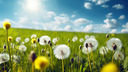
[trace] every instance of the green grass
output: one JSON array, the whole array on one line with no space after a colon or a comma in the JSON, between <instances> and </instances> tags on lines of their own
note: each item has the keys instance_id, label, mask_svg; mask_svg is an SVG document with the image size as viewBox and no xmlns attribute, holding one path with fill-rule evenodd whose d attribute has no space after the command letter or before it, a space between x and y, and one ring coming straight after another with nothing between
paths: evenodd
<instances>
[{"instance_id":1,"label":"green grass","mask_svg":"<svg viewBox=\"0 0 128 72\"><path fill-rule=\"evenodd\" d=\"M25 29L21 29L13 28L9 30L9 36L12 36L13 38L13 39L12 43L16 44L18 46L15 41L16 37L20 37L23 39L20 41L24 41L25 38L29 37L29 39L32 34L36 34L38 38L39 37L42 37L40 36L47 35L51 37L51 39L52 39L56 37L60 37L58 38L60 39L57 44L65 44L69 43L67 41L68 39L72 40L73 37L76 36L80 39L81 38L85 38L85 35L94 35L97 40L99 45L97 50L93 52L94 58L96 65L95 63L96 68L93 68L93 72L97 71L98 72L99 72L102 66L107 63L111 62L111 53L113 53L109 51L107 55L105 55L105 59L103 62L103 56L101 55L99 55L99 53L98 49L103 46L106 46L106 41L107 41L105 33L92 33L76 32L71 32L55 31L47 31L39 30ZM30 63L28 59L29 55L29 54L31 50L35 50L38 57L38 55L39 51L36 51L36 49L31 48L31 42L28 43L24 45L27 47L27 51L25 53L21 53L16 50L11 54L14 54L19 55L21 57L20 62L16 64L15 71L16 72L17 72L18 68L22 67L23 72L31 72L31 61ZM80 43L79 40L74 43L71 41L69 46L71 50L71 54L70 54L69 58L65 59L64 62L65 68L65 72L69 72L70 68L71 70L70 63L70 59L72 58L76 59L75 60L73 64L73 67L72 72L79 72L77 58L78 54L79 46L82 45L83 47L83 43ZM115 37L118 38L122 41L123 45L122 52L124 53L125 57L128 56L128 34L124 34L126 33L122 34L115 34L114 38ZM87 71L85 72L89 72L89 68L88 64L87 55L81 53L81 68L82 72ZM4 52L3 51L3 45L6 44L6 31L2 29L0 29L0 53ZM61 60L57 60L54 56L53 60L54 66L54 71L57 72L61 72ZM119 65L117 60L113 61L120 66L120 70L121 72L125 72L126 69L123 68L124 64L124 61L121 61L120 65ZM42 46L38 44L38 48L42 49L43 48L47 47L47 50L49 50L49 46ZM50 72L52 70L50 66L47 68L47 72ZM0 71L3 66L3 64L0 65ZM111 34L109 38L112 38ZM44 53L41 53L41 55L44 55ZM35 70L35 72L38 72L38 70ZM76 52L74 52L74 47L75 49ZM5 63L8 64L8 63L9 62ZM6 66L7 68L9 67L7 66ZM91 61L92 63L92 60Z\"/></svg>"}]
</instances>

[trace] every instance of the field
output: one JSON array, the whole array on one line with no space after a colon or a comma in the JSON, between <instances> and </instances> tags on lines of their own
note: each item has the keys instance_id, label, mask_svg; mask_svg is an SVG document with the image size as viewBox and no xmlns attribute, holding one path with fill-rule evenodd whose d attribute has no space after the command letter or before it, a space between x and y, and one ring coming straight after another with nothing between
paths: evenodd
<instances>
[{"instance_id":1,"label":"field","mask_svg":"<svg viewBox=\"0 0 128 72\"><path fill-rule=\"evenodd\" d=\"M98 47L94 52L93 50L93 55L91 52L90 55L90 59L92 70L92 72L100 72L102 66L112 61L112 57L113 53L112 51L108 51L108 53L104 55L99 54L99 49L103 46L107 46L106 43L108 40L114 37L115 38L119 38L121 41L123 45L121 51L124 55L124 60L119 60L119 61L114 59L114 63L118 65L118 67L120 70L120 72L126 72L128 68L128 34L110 34L108 39L107 37L106 39L106 34L104 33L92 33L76 32L72 32L54 31L46 31L40 30L24 29L10 28L8 34L9 32L9 36L10 36L13 38L11 42L8 43L12 44L11 43L15 44L14 48L10 48L12 49L11 55L18 55L20 58L18 62L12 62L13 72L32 72L32 62L29 61L29 55L32 50L34 50L36 54L37 58L39 55L43 56L47 55L45 53L47 52L41 52L42 49L45 49L51 53L47 53L50 63L49 67L44 70L44 72L60 72L62 71L62 67L61 60L59 60L54 56L53 52L53 51L54 50L50 51L50 46L48 45L43 46L38 43L37 42L37 47L33 48L31 45L31 40L27 43L24 43L24 44L27 48L28 49L24 52L19 52L17 48L20 44L17 43L16 40L17 37L21 37L21 42L24 42L25 38L29 38L31 39L31 35L34 34L38 35L37 36L37 38L41 38L39 37L46 35L50 37L52 41L52 39L58 37L59 39L56 45L65 44L69 46L71 51L70 54L70 56L68 58L64 59L64 68L65 72L89 72L90 68L89 67L88 59L88 55L83 53L82 52L79 48L80 45L83 46L83 42L80 42L79 39L82 38L85 40L86 40L85 37L87 35L91 36L95 36L95 37L98 42ZM0 53L7 53L7 50L4 50L3 47L7 42L6 41L6 32L5 30L1 28L0 31ZM5 62L5 63L0 64L0 72L4 72L4 70L8 71L9 69L9 62ZM77 35L78 39L76 42L72 42L72 38ZM34 72L40 72L40 70L34 69ZM51 60L50 55L52 55L53 57L51 62ZM72 59L74 60L72 63ZM70 43L69 41L70 39Z\"/></svg>"}]
</instances>

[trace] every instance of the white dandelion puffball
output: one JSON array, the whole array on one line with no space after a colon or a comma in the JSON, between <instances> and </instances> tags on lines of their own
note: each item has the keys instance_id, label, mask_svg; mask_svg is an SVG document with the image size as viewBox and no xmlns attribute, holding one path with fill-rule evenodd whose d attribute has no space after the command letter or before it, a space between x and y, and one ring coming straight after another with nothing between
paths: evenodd
<instances>
[{"instance_id":1,"label":"white dandelion puffball","mask_svg":"<svg viewBox=\"0 0 128 72\"><path fill-rule=\"evenodd\" d=\"M25 52L27 49L28 48L24 45L20 45L19 48L19 50Z\"/></svg>"},{"instance_id":2,"label":"white dandelion puffball","mask_svg":"<svg viewBox=\"0 0 128 72\"><path fill-rule=\"evenodd\" d=\"M5 62L9 61L9 54L5 53L1 54L0 55L0 64L1 64Z\"/></svg>"},{"instance_id":3,"label":"white dandelion puffball","mask_svg":"<svg viewBox=\"0 0 128 72\"><path fill-rule=\"evenodd\" d=\"M89 35L85 35L85 39L91 38L89 36Z\"/></svg>"},{"instance_id":4,"label":"white dandelion puffball","mask_svg":"<svg viewBox=\"0 0 128 72\"><path fill-rule=\"evenodd\" d=\"M82 38L81 37L79 41L82 42L85 40Z\"/></svg>"},{"instance_id":5,"label":"white dandelion puffball","mask_svg":"<svg viewBox=\"0 0 128 72\"><path fill-rule=\"evenodd\" d=\"M24 45L26 43L24 42L20 43Z\"/></svg>"},{"instance_id":6,"label":"white dandelion puffball","mask_svg":"<svg viewBox=\"0 0 128 72\"><path fill-rule=\"evenodd\" d=\"M29 38L25 38L24 42L25 40L25 43L29 42L30 39Z\"/></svg>"},{"instance_id":7,"label":"white dandelion puffball","mask_svg":"<svg viewBox=\"0 0 128 72\"><path fill-rule=\"evenodd\" d=\"M108 49L112 51L115 50L121 50L122 46L122 43L120 39L118 38L111 38L111 39L107 41L107 45Z\"/></svg>"},{"instance_id":8,"label":"white dandelion puffball","mask_svg":"<svg viewBox=\"0 0 128 72\"><path fill-rule=\"evenodd\" d=\"M38 47L37 46L37 44L32 44L31 46L34 48Z\"/></svg>"},{"instance_id":9,"label":"white dandelion puffball","mask_svg":"<svg viewBox=\"0 0 128 72\"><path fill-rule=\"evenodd\" d=\"M56 58L61 59L65 59L69 57L70 53L70 49L67 45L63 44L56 46L54 50L54 54Z\"/></svg>"},{"instance_id":10,"label":"white dandelion puffball","mask_svg":"<svg viewBox=\"0 0 128 72\"><path fill-rule=\"evenodd\" d=\"M12 55L13 61L13 62L17 62L16 63L20 60L20 57L15 55Z\"/></svg>"},{"instance_id":11,"label":"white dandelion puffball","mask_svg":"<svg viewBox=\"0 0 128 72\"><path fill-rule=\"evenodd\" d=\"M38 35L35 34L31 35L31 39L38 37L36 36Z\"/></svg>"},{"instance_id":12,"label":"white dandelion puffball","mask_svg":"<svg viewBox=\"0 0 128 72\"><path fill-rule=\"evenodd\" d=\"M76 42L78 39L77 35L76 37L75 35L72 40L74 42Z\"/></svg>"},{"instance_id":13,"label":"white dandelion puffball","mask_svg":"<svg viewBox=\"0 0 128 72\"><path fill-rule=\"evenodd\" d=\"M41 37L40 38L40 43L39 41L40 45L47 45L50 40L51 42L51 38L48 36L43 36Z\"/></svg>"},{"instance_id":14,"label":"white dandelion puffball","mask_svg":"<svg viewBox=\"0 0 128 72\"><path fill-rule=\"evenodd\" d=\"M114 54L114 59L117 60L124 60L124 54L122 52L118 51L117 50Z\"/></svg>"},{"instance_id":15,"label":"white dandelion puffball","mask_svg":"<svg viewBox=\"0 0 128 72\"><path fill-rule=\"evenodd\" d=\"M92 51L90 47L89 48L83 47L82 50L83 53L86 54L90 53Z\"/></svg>"},{"instance_id":16,"label":"white dandelion puffball","mask_svg":"<svg viewBox=\"0 0 128 72\"><path fill-rule=\"evenodd\" d=\"M107 54L108 50L108 48L106 47L102 47L99 49L99 53L103 55Z\"/></svg>"},{"instance_id":17,"label":"white dandelion puffball","mask_svg":"<svg viewBox=\"0 0 128 72\"><path fill-rule=\"evenodd\" d=\"M84 47L87 48L91 48L92 50L96 50L98 46L98 43L96 39L94 38L91 38L87 39L84 43Z\"/></svg>"},{"instance_id":18,"label":"white dandelion puffball","mask_svg":"<svg viewBox=\"0 0 128 72\"><path fill-rule=\"evenodd\" d=\"M60 38L53 38L52 42L55 44L56 44L59 39Z\"/></svg>"},{"instance_id":19,"label":"white dandelion puffball","mask_svg":"<svg viewBox=\"0 0 128 72\"><path fill-rule=\"evenodd\" d=\"M94 38L96 37L92 35L91 37L90 35L90 38Z\"/></svg>"},{"instance_id":20,"label":"white dandelion puffball","mask_svg":"<svg viewBox=\"0 0 128 72\"><path fill-rule=\"evenodd\" d=\"M18 43L21 41L21 37L17 37L16 39L16 43L17 41Z\"/></svg>"}]
</instances>

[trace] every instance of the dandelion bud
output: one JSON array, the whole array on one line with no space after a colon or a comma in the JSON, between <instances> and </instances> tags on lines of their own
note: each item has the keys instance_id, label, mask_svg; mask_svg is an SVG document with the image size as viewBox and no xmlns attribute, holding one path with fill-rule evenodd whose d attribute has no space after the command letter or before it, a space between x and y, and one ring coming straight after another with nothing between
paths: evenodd
<instances>
[{"instance_id":1,"label":"dandelion bud","mask_svg":"<svg viewBox=\"0 0 128 72\"><path fill-rule=\"evenodd\" d=\"M6 45L4 44L3 48L6 49Z\"/></svg>"},{"instance_id":2,"label":"dandelion bud","mask_svg":"<svg viewBox=\"0 0 128 72\"><path fill-rule=\"evenodd\" d=\"M37 56L36 55L34 51L31 51L30 55L29 56L29 60L32 62L34 62Z\"/></svg>"},{"instance_id":3,"label":"dandelion bud","mask_svg":"<svg viewBox=\"0 0 128 72\"><path fill-rule=\"evenodd\" d=\"M38 37L37 41L40 42L40 39Z\"/></svg>"},{"instance_id":4,"label":"dandelion bud","mask_svg":"<svg viewBox=\"0 0 128 72\"><path fill-rule=\"evenodd\" d=\"M114 42L112 46L114 51L115 50L117 49L117 46Z\"/></svg>"},{"instance_id":5,"label":"dandelion bud","mask_svg":"<svg viewBox=\"0 0 128 72\"><path fill-rule=\"evenodd\" d=\"M41 51L42 53L46 51L44 50L43 48Z\"/></svg>"},{"instance_id":6,"label":"dandelion bud","mask_svg":"<svg viewBox=\"0 0 128 72\"><path fill-rule=\"evenodd\" d=\"M7 21L4 21L3 23L3 27L6 31L7 30L11 27L11 23Z\"/></svg>"},{"instance_id":7,"label":"dandelion bud","mask_svg":"<svg viewBox=\"0 0 128 72\"><path fill-rule=\"evenodd\" d=\"M74 58L71 58L70 62L73 63L74 63Z\"/></svg>"},{"instance_id":8,"label":"dandelion bud","mask_svg":"<svg viewBox=\"0 0 128 72\"><path fill-rule=\"evenodd\" d=\"M81 44L79 47L80 51L82 48Z\"/></svg>"},{"instance_id":9,"label":"dandelion bud","mask_svg":"<svg viewBox=\"0 0 128 72\"><path fill-rule=\"evenodd\" d=\"M10 36L8 37L8 41L12 41L13 38Z\"/></svg>"},{"instance_id":10,"label":"dandelion bud","mask_svg":"<svg viewBox=\"0 0 128 72\"><path fill-rule=\"evenodd\" d=\"M52 43L50 42L52 41L48 41L48 44Z\"/></svg>"},{"instance_id":11,"label":"dandelion bud","mask_svg":"<svg viewBox=\"0 0 128 72\"><path fill-rule=\"evenodd\" d=\"M106 38L109 38L109 34L106 34Z\"/></svg>"},{"instance_id":12,"label":"dandelion bud","mask_svg":"<svg viewBox=\"0 0 128 72\"><path fill-rule=\"evenodd\" d=\"M68 39L68 43L70 43L70 39Z\"/></svg>"},{"instance_id":13,"label":"dandelion bud","mask_svg":"<svg viewBox=\"0 0 128 72\"><path fill-rule=\"evenodd\" d=\"M86 42L85 47L88 48L88 43L87 44Z\"/></svg>"},{"instance_id":14,"label":"dandelion bud","mask_svg":"<svg viewBox=\"0 0 128 72\"><path fill-rule=\"evenodd\" d=\"M49 47L52 47L52 43L48 44L51 46Z\"/></svg>"}]
</instances>

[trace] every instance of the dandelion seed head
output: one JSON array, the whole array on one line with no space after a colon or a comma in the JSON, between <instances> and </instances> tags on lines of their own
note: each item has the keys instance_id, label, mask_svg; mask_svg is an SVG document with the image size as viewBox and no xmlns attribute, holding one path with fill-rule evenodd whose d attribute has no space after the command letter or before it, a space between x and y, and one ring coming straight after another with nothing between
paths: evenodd
<instances>
[{"instance_id":1,"label":"dandelion seed head","mask_svg":"<svg viewBox=\"0 0 128 72\"><path fill-rule=\"evenodd\" d=\"M76 37L75 35L72 40L74 42L76 42L78 39L77 35Z\"/></svg>"},{"instance_id":2,"label":"dandelion seed head","mask_svg":"<svg viewBox=\"0 0 128 72\"><path fill-rule=\"evenodd\" d=\"M40 45L46 45L50 42L48 41L51 41L51 38L48 36L44 36L40 37L40 43L39 41Z\"/></svg>"},{"instance_id":3,"label":"dandelion seed head","mask_svg":"<svg viewBox=\"0 0 128 72\"><path fill-rule=\"evenodd\" d=\"M64 59L69 57L70 53L70 49L67 45L63 44L61 45L59 45L55 47L54 52L55 57L59 59Z\"/></svg>"},{"instance_id":4,"label":"dandelion seed head","mask_svg":"<svg viewBox=\"0 0 128 72\"><path fill-rule=\"evenodd\" d=\"M16 43L17 41L18 43L21 41L21 37L17 37L16 39Z\"/></svg>"},{"instance_id":5,"label":"dandelion seed head","mask_svg":"<svg viewBox=\"0 0 128 72\"><path fill-rule=\"evenodd\" d=\"M20 45L19 48L20 51L25 52L27 49L28 48L24 45Z\"/></svg>"},{"instance_id":6,"label":"dandelion seed head","mask_svg":"<svg viewBox=\"0 0 128 72\"><path fill-rule=\"evenodd\" d=\"M9 61L9 54L5 53L1 54L0 55L0 64L4 63L8 61Z\"/></svg>"},{"instance_id":7,"label":"dandelion seed head","mask_svg":"<svg viewBox=\"0 0 128 72\"><path fill-rule=\"evenodd\" d=\"M111 39L107 41L107 45L108 49L112 51L115 50L121 50L122 46L122 43L120 39L118 38L111 38Z\"/></svg>"},{"instance_id":8,"label":"dandelion seed head","mask_svg":"<svg viewBox=\"0 0 128 72\"><path fill-rule=\"evenodd\" d=\"M124 60L124 54L122 52L118 51L117 50L114 54L114 59L117 60Z\"/></svg>"}]
</instances>

